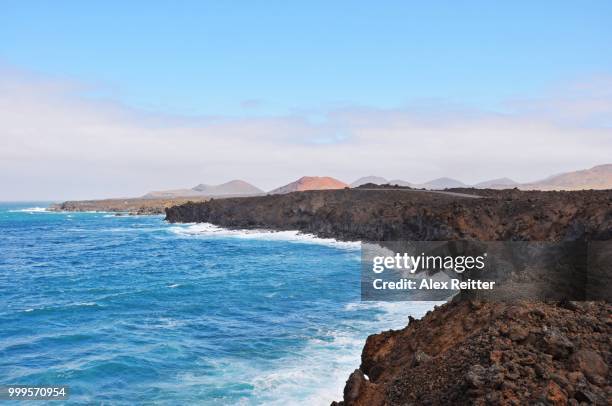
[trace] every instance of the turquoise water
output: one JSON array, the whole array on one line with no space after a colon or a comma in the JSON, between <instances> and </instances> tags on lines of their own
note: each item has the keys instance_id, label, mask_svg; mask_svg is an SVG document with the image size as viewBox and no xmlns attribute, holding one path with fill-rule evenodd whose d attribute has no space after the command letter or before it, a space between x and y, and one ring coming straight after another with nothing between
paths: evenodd
<instances>
[{"instance_id":1,"label":"turquoise water","mask_svg":"<svg viewBox=\"0 0 612 406\"><path fill-rule=\"evenodd\" d=\"M433 304L359 303L359 244L314 239L291 232L276 233L227 231L208 225L170 225L160 216L118 216L102 213L51 213L35 208L42 203L0 204L0 384L70 385L70 403L141 404L326 404L340 398L346 377L357 367L366 335L385 329L404 327L408 315L421 316Z\"/></svg>"}]
</instances>

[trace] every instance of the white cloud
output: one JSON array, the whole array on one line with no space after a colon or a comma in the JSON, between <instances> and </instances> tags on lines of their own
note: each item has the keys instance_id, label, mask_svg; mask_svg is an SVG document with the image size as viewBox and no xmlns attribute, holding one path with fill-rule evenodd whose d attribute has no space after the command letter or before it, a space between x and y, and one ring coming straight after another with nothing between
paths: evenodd
<instances>
[{"instance_id":1,"label":"white cloud","mask_svg":"<svg viewBox=\"0 0 612 406\"><path fill-rule=\"evenodd\" d=\"M554 173L609 162L612 155L612 129L601 120L612 115L612 96L602 91L603 86L585 87L546 95L537 100L514 101L511 105L512 112L503 114L430 107L426 110L409 108L390 110L370 108L347 108L319 113L315 121L302 114L280 117L258 117L250 118L206 117L191 118L141 112L118 104L93 100L83 96L89 90L83 85L4 70L0 72L0 200L85 198L141 195L152 189L187 187L203 182L218 183L236 178L245 179L267 190L305 175L330 175L349 182L360 176L372 174L418 182L441 176L452 176L470 183L506 175L522 181L534 180Z\"/></svg>"},{"instance_id":2,"label":"white cloud","mask_svg":"<svg viewBox=\"0 0 612 406\"><path fill-rule=\"evenodd\" d=\"M553 89L546 95L537 99L526 99L510 101L507 105L521 114L536 118L546 118L555 122L588 127L612 127L612 76L599 75L582 81L570 83L559 89Z\"/></svg>"}]
</instances>

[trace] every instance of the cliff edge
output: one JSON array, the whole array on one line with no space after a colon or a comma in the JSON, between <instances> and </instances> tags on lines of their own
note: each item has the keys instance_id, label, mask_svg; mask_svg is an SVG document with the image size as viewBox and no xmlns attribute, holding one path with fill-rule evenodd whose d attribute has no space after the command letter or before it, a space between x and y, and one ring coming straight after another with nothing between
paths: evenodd
<instances>
[{"instance_id":1,"label":"cliff edge","mask_svg":"<svg viewBox=\"0 0 612 406\"><path fill-rule=\"evenodd\" d=\"M387 240L439 241L465 239L488 241L568 241L580 239L605 240L612 239L612 191L542 192L538 191L458 189L441 192L406 189L357 189L309 191L275 195L192 202L166 208L166 219L170 222L207 222L228 228L290 230L296 230L322 237L344 240L382 241Z\"/></svg>"},{"instance_id":2,"label":"cliff edge","mask_svg":"<svg viewBox=\"0 0 612 406\"><path fill-rule=\"evenodd\" d=\"M344 401L331 403L340 406L417 405L570 405L588 404L607 405L612 396L612 386L610 374L612 325L612 305L603 302L531 303L515 304L453 301L429 312L422 320L410 320L408 327L396 331L392 330L369 336L362 353L361 367L350 375L344 390Z\"/></svg>"}]
</instances>

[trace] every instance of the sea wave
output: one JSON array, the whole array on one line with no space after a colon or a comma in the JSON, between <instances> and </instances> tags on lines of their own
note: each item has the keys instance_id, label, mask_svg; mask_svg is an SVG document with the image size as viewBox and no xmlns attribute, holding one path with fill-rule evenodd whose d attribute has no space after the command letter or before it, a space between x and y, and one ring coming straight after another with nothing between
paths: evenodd
<instances>
[{"instance_id":1,"label":"sea wave","mask_svg":"<svg viewBox=\"0 0 612 406\"><path fill-rule=\"evenodd\" d=\"M183 236L196 236L200 235L209 236L230 237L246 239L253 239L271 241L280 241L296 243L313 244L332 246L338 248L352 250L358 250L361 246L361 242L351 242L341 241L330 238L323 238L317 237L311 234L302 233L296 230L282 231L275 231L259 229L250 230L244 229L239 229L235 230L223 228L209 223L200 223L196 224L176 225L169 228L172 233Z\"/></svg>"},{"instance_id":2,"label":"sea wave","mask_svg":"<svg viewBox=\"0 0 612 406\"><path fill-rule=\"evenodd\" d=\"M334 400L341 400L344 384L349 374L359 365L361 349L364 343L363 337L358 337L349 333L337 331L333 333L332 341L311 340L300 354L292 359L286 360L285 364L256 377L253 382L255 400L272 405L296 404L315 405L324 405L329 404Z\"/></svg>"},{"instance_id":3,"label":"sea wave","mask_svg":"<svg viewBox=\"0 0 612 406\"><path fill-rule=\"evenodd\" d=\"M93 302L77 302L75 303L71 303L56 305L44 306L31 308L27 308L21 311L26 313L37 312L62 311L68 309L82 307L100 307L99 303Z\"/></svg>"},{"instance_id":4,"label":"sea wave","mask_svg":"<svg viewBox=\"0 0 612 406\"><path fill-rule=\"evenodd\" d=\"M427 311L444 302L353 302L345 305L345 311L370 311L375 309L380 311L378 315L367 321L352 321L350 327L340 325L324 333L325 339L312 338L301 352L270 372L260 375L253 381L255 398L271 405L294 404L328 404L335 400L342 400L342 393L346 380L352 371L359 366L361 353L367 334L374 333L392 328L402 328L406 326L408 315L418 318L423 317Z\"/></svg>"},{"instance_id":5,"label":"sea wave","mask_svg":"<svg viewBox=\"0 0 612 406\"><path fill-rule=\"evenodd\" d=\"M8 210L8 212L15 213L32 213L49 212L47 208L41 207L30 207L32 208L28 208L18 209Z\"/></svg>"}]
</instances>

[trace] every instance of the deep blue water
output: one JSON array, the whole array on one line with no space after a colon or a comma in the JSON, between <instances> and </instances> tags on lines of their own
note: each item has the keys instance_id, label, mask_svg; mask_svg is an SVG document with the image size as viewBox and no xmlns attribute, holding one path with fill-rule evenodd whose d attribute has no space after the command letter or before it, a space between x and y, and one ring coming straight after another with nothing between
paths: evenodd
<instances>
[{"instance_id":1,"label":"deep blue water","mask_svg":"<svg viewBox=\"0 0 612 406\"><path fill-rule=\"evenodd\" d=\"M170 225L160 216L115 216L103 213L52 213L27 209L42 203L0 203L0 384L70 385L70 403L141 404L326 404L341 397L343 385L350 372L358 367L365 336L383 329L404 327L408 314L418 317L432 305L359 303L359 245L317 240L293 233L231 232L204 225Z\"/></svg>"}]
</instances>

